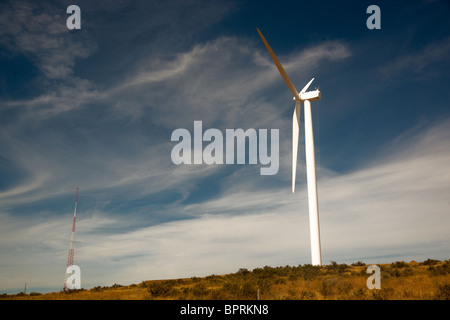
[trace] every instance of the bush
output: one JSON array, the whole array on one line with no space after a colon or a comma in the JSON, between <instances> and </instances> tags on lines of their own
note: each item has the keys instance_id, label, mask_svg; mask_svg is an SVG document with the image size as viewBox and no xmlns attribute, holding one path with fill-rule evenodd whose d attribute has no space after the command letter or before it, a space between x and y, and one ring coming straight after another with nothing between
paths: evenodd
<instances>
[{"instance_id":1,"label":"bush","mask_svg":"<svg viewBox=\"0 0 450 320\"><path fill-rule=\"evenodd\" d=\"M391 267L394 268L402 268L407 266L407 264L403 261L398 261L391 263Z\"/></svg>"},{"instance_id":2,"label":"bush","mask_svg":"<svg viewBox=\"0 0 450 320\"><path fill-rule=\"evenodd\" d=\"M437 291L435 295L435 299L442 300L450 300L450 284L446 283L442 283L444 284L438 284L437 287Z\"/></svg>"},{"instance_id":3,"label":"bush","mask_svg":"<svg viewBox=\"0 0 450 320\"><path fill-rule=\"evenodd\" d=\"M260 289L260 293L262 294L266 294L270 292L272 288L273 284L273 280L271 279L266 278L264 279L258 279L256 283L257 287Z\"/></svg>"},{"instance_id":4,"label":"bush","mask_svg":"<svg viewBox=\"0 0 450 320\"><path fill-rule=\"evenodd\" d=\"M293 282L299 279L299 275L296 273L291 273L290 275L289 273L288 280Z\"/></svg>"},{"instance_id":5,"label":"bush","mask_svg":"<svg viewBox=\"0 0 450 320\"><path fill-rule=\"evenodd\" d=\"M391 297L394 292L394 289L389 287L385 288L379 289L375 289L371 290L372 296L374 299L379 300L387 300Z\"/></svg>"},{"instance_id":6,"label":"bush","mask_svg":"<svg viewBox=\"0 0 450 320\"><path fill-rule=\"evenodd\" d=\"M238 274L239 274L244 276L249 274L250 272L248 269L244 268L240 268L237 273Z\"/></svg>"},{"instance_id":7,"label":"bush","mask_svg":"<svg viewBox=\"0 0 450 320\"><path fill-rule=\"evenodd\" d=\"M255 285L251 282L250 281L246 281L242 286L241 290L240 295L242 299L256 299L257 295L257 289Z\"/></svg>"},{"instance_id":8,"label":"bush","mask_svg":"<svg viewBox=\"0 0 450 320\"><path fill-rule=\"evenodd\" d=\"M337 289L338 293L345 296L349 294L353 289L353 287L352 283L348 282L344 280L340 279L337 285Z\"/></svg>"},{"instance_id":9,"label":"bush","mask_svg":"<svg viewBox=\"0 0 450 320\"><path fill-rule=\"evenodd\" d=\"M229 297L223 288L218 289L210 290L210 298L213 300L225 300L229 299Z\"/></svg>"},{"instance_id":10,"label":"bush","mask_svg":"<svg viewBox=\"0 0 450 320\"><path fill-rule=\"evenodd\" d=\"M316 293L313 291L308 290L304 290L301 292L300 299L304 300L308 300L315 299L316 297Z\"/></svg>"},{"instance_id":11,"label":"bush","mask_svg":"<svg viewBox=\"0 0 450 320\"><path fill-rule=\"evenodd\" d=\"M205 284L203 283L198 283L193 287L192 292L196 298L200 298L205 296L208 294L208 290Z\"/></svg>"},{"instance_id":12,"label":"bush","mask_svg":"<svg viewBox=\"0 0 450 320\"><path fill-rule=\"evenodd\" d=\"M67 294L72 294L84 291L86 291L86 289L82 288L78 289L68 289L65 291L61 291Z\"/></svg>"},{"instance_id":13,"label":"bush","mask_svg":"<svg viewBox=\"0 0 450 320\"><path fill-rule=\"evenodd\" d=\"M431 275L445 275L450 274L450 263L449 261L445 261L445 263L441 265L435 267L431 266L427 269L433 274Z\"/></svg>"},{"instance_id":14,"label":"bush","mask_svg":"<svg viewBox=\"0 0 450 320\"><path fill-rule=\"evenodd\" d=\"M327 279L323 279L320 283L319 291L322 296L327 297L332 295L335 294L336 287L337 283L338 280L335 278L325 278Z\"/></svg>"},{"instance_id":15,"label":"bush","mask_svg":"<svg viewBox=\"0 0 450 320\"><path fill-rule=\"evenodd\" d=\"M173 283L170 281L157 281L159 282L154 282L148 285L148 291L151 295L153 297L166 297L171 295L173 291Z\"/></svg>"},{"instance_id":16,"label":"bush","mask_svg":"<svg viewBox=\"0 0 450 320\"><path fill-rule=\"evenodd\" d=\"M310 264L306 264L302 267L301 267L299 271L305 280L309 280L314 278L319 275L320 275L320 271L321 267L319 266L314 266Z\"/></svg>"},{"instance_id":17,"label":"bush","mask_svg":"<svg viewBox=\"0 0 450 320\"><path fill-rule=\"evenodd\" d=\"M397 278L401 276L402 275L401 271L397 268L387 268L385 269L381 269L381 272L382 278L387 278L387 276L397 277Z\"/></svg>"},{"instance_id":18,"label":"bush","mask_svg":"<svg viewBox=\"0 0 450 320\"><path fill-rule=\"evenodd\" d=\"M277 273L275 269L271 267L267 266L263 267L265 268L257 268L253 269L253 275L257 276L259 278L271 278Z\"/></svg>"},{"instance_id":19,"label":"bush","mask_svg":"<svg viewBox=\"0 0 450 320\"><path fill-rule=\"evenodd\" d=\"M292 289L289 289L287 293L287 297L286 295L285 300L297 300L297 298L296 291Z\"/></svg>"},{"instance_id":20,"label":"bush","mask_svg":"<svg viewBox=\"0 0 450 320\"><path fill-rule=\"evenodd\" d=\"M413 268L412 270L409 266L408 268L405 268L402 272L402 276L405 277L414 275L414 273Z\"/></svg>"},{"instance_id":21,"label":"bush","mask_svg":"<svg viewBox=\"0 0 450 320\"><path fill-rule=\"evenodd\" d=\"M419 264L430 266L434 265L440 262L439 260L429 259L428 259L423 262Z\"/></svg>"},{"instance_id":22,"label":"bush","mask_svg":"<svg viewBox=\"0 0 450 320\"><path fill-rule=\"evenodd\" d=\"M368 290L367 288L359 288L355 290L353 290L353 296L357 299L361 299L365 298L366 294L367 294Z\"/></svg>"},{"instance_id":23,"label":"bush","mask_svg":"<svg viewBox=\"0 0 450 320\"><path fill-rule=\"evenodd\" d=\"M100 286L97 286L93 288L90 290L93 292L102 292L103 290L104 289Z\"/></svg>"},{"instance_id":24,"label":"bush","mask_svg":"<svg viewBox=\"0 0 450 320\"><path fill-rule=\"evenodd\" d=\"M348 267L349 268L347 264L339 264L334 261L331 261L331 265L327 265L326 268L327 272L330 274L334 274L338 273L339 274L348 271Z\"/></svg>"},{"instance_id":25,"label":"bush","mask_svg":"<svg viewBox=\"0 0 450 320\"><path fill-rule=\"evenodd\" d=\"M221 279L221 277L217 275L212 274L212 275L206 277L205 279L207 280L215 283L220 281Z\"/></svg>"},{"instance_id":26,"label":"bush","mask_svg":"<svg viewBox=\"0 0 450 320\"><path fill-rule=\"evenodd\" d=\"M221 288L213 291L215 291L212 299L216 299L215 296L227 297L227 299L240 299L251 300L257 298L257 292L259 288L261 294L269 291L271 284L271 280L267 279L259 279L255 281L254 279L248 280L237 279L233 280L229 279Z\"/></svg>"},{"instance_id":27,"label":"bush","mask_svg":"<svg viewBox=\"0 0 450 320\"><path fill-rule=\"evenodd\" d=\"M234 282L229 281L225 283L222 289L223 291L233 299L234 298L236 298L239 293L240 288L238 284L235 282Z\"/></svg>"}]
</instances>

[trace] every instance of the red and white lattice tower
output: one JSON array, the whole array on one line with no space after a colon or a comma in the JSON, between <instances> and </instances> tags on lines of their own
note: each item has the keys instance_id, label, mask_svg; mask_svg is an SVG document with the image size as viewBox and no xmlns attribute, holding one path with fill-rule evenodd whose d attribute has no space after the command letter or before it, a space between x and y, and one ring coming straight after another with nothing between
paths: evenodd
<instances>
[{"instance_id":1,"label":"red and white lattice tower","mask_svg":"<svg viewBox=\"0 0 450 320\"><path fill-rule=\"evenodd\" d=\"M71 234L70 247L68 255L67 266L66 268L74 264L74 237L75 233L76 217L77 203L78 191L78 187L77 185L76 194L75 205L73 219L73 223L72 230ZM67 274L66 273L64 284L64 288L65 292L68 288L66 282L69 275Z\"/></svg>"}]
</instances>

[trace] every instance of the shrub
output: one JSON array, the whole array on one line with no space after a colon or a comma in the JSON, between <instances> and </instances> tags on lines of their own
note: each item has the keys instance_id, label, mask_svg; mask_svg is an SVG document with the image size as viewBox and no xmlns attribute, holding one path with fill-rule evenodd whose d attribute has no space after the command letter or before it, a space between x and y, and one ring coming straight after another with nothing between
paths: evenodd
<instances>
[{"instance_id":1,"label":"shrub","mask_svg":"<svg viewBox=\"0 0 450 320\"><path fill-rule=\"evenodd\" d=\"M319 275L320 275L320 267L318 266L314 266L310 264L305 264L302 268L301 266L300 272L303 277L305 280L309 280L314 278Z\"/></svg>"},{"instance_id":2,"label":"shrub","mask_svg":"<svg viewBox=\"0 0 450 320\"><path fill-rule=\"evenodd\" d=\"M439 260L430 259L430 258L421 263L419 264L431 266L436 264L440 262Z\"/></svg>"},{"instance_id":3,"label":"shrub","mask_svg":"<svg viewBox=\"0 0 450 320\"><path fill-rule=\"evenodd\" d=\"M199 283L198 283L193 287L192 292L196 298L200 298L205 296L208 294L208 290L205 284L201 282Z\"/></svg>"},{"instance_id":4,"label":"shrub","mask_svg":"<svg viewBox=\"0 0 450 320\"><path fill-rule=\"evenodd\" d=\"M72 294L84 291L86 291L86 289L82 288L78 289L67 289L66 291L62 291L67 294Z\"/></svg>"},{"instance_id":5,"label":"shrub","mask_svg":"<svg viewBox=\"0 0 450 320\"><path fill-rule=\"evenodd\" d=\"M353 290L353 296L358 299L363 299L366 295L368 291L368 289L366 288L360 288L356 290Z\"/></svg>"},{"instance_id":6,"label":"shrub","mask_svg":"<svg viewBox=\"0 0 450 320\"><path fill-rule=\"evenodd\" d=\"M435 295L435 299L442 300L450 300L450 284L446 283L442 283L444 284L438 284L437 287L437 291Z\"/></svg>"},{"instance_id":7,"label":"shrub","mask_svg":"<svg viewBox=\"0 0 450 320\"><path fill-rule=\"evenodd\" d=\"M157 281L159 282L154 282L148 285L148 291L151 295L153 297L166 297L172 294L173 292L173 283L169 281Z\"/></svg>"},{"instance_id":8,"label":"shrub","mask_svg":"<svg viewBox=\"0 0 450 320\"><path fill-rule=\"evenodd\" d=\"M313 291L308 290L304 290L301 292L300 299L304 300L308 300L315 299L316 297L316 293Z\"/></svg>"},{"instance_id":9,"label":"shrub","mask_svg":"<svg viewBox=\"0 0 450 320\"><path fill-rule=\"evenodd\" d=\"M229 299L229 297L226 292L223 288L219 288L221 289L217 289L211 290L210 294L210 298L213 300L224 300Z\"/></svg>"},{"instance_id":10,"label":"shrub","mask_svg":"<svg viewBox=\"0 0 450 320\"><path fill-rule=\"evenodd\" d=\"M251 282L250 281L246 281L242 286L240 293L241 298L246 299L256 299L257 293L257 289L255 285Z\"/></svg>"},{"instance_id":11,"label":"shrub","mask_svg":"<svg viewBox=\"0 0 450 320\"><path fill-rule=\"evenodd\" d=\"M394 267L391 263L391 266L386 266L388 267L382 266L381 267L381 275L382 279L385 279L391 277L400 277L402 274L398 267Z\"/></svg>"},{"instance_id":12,"label":"shrub","mask_svg":"<svg viewBox=\"0 0 450 320\"><path fill-rule=\"evenodd\" d=\"M372 296L374 299L379 300L387 300L391 297L394 292L394 289L389 287L385 288L379 289L375 289L371 290Z\"/></svg>"},{"instance_id":13,"label":"shrub","mask_svg":"<svg viewBox=\"0 0 450 320\"><path fill-rule=\"evenodd\" d=\"M292 289L289 289L287 293L287 297L286 295L285 300L295 300L297 299L296 295L296 291Z\"/></svg>"},{"instance_id":14,"label":"shrub","mask_svg":"<svg viewBox=\"0 0 450 320\"><path fill-rule=\"evenodd\" d=\"M337 288L338 293L344 295L344 296L349 294L352 290L353 289L353 285L349 282L340 280L339 281L336 286Z\"/></svg>"},{"instance_id":15,"label":"shrub","mask_svg":"<svg viewBox=\"0 0 450 320\"><path fill-rule=\"evenodd\" d=\"M323 279L320 283L319 291L322 296L327 297L332 295L335 294L335 291L337 283L337 279L335 278L325 278L327 279Z\"/></svg>"},{"instance_id":16,"label":"shrub","mask_svg":"<svg viewBox=\"0 0 450 320\"><path fill-rule=\"evenodd\" d=\"M238 284L235 282L227 281L222 288L223 291L232 298L236 298L239 293L240 288Z\"/></svg>"},{"instance_id":17,"label":"shrub","mask_svg":"<svg viewBox=\"0 0 450 320\"><path fill-rule=\"evenodd\" d=\"M272 288L273 284L273 280L271 279L265 278L263 279L258 279L256 283L258 288L260 289L260 293L262 294L266 294L270 292Z\"/></svg>"},{"instance_id":18,"label":"shrub","mask_svg":"<svg viewBox=\"0 0 450 320\"><path fill-rule=\"evenodd\" d=\"M253 269L253 275L254 275L259 278L270 278L277 274L279 270L278 271L272 267L266 266L263 268L257 268Z\"/></svg>"},{"instance_id":19,"label":"shrub","mask_svg":"<svg viewBox=\"0 0 450 320\"><path fill-rule=\"evenodd\" d=\"M445 263L441 265L435 267L431 266L427 269L434 275L445 275L450 274L450 263L449 261L445 261Z\"/></svg>"},{"instance_id":20,"label":"shrub","mask_svg":"<svg viewBox=\"0 0 450 320\"><path fill-rule=\"evenodd\" d=\"M403 261L398 261L391 263L391 267L396 268L402 268L407 266L407 264Z\"/></svg>"},{"instance_id":21,"label":"shrub","mask_svg":"<svg viewBox=\"0 0 450 320\"><path fill-rule=\"evenodd\" d=\"M299 275L295 273L291 273L290 275L289 273L288 280L295 282L294 281L298 280L299 276Z\"/></svg>"},{"instance_id":22,"label":"shrub","mask_svg":"<svg viewBox=\"0 0 450 320\"><path fill-rule=\"evenodd\" d=\"M331 274L336 274L336 273L340 274L345 272L348 271L349 268L347 264L337 264L337 263L333 261L332 264L332 265L327 266L327 271Z\"/></svg>"},{"instance_id":23,"label":"shrub","mask_svg":"<svg viewBox=\"0 0 450 320\"><path fill-rule=\"evenodd\" d=\"M402 276L405 277L414 275L414 273L413 268L412 270L409 266L408 268L405 268L402 272Z\"/></svg>"},{"instance_id":24,"label":"shrub","mask_svg":"<svg viewBox=\"0 0 450 320\"><path fill-rule=\"evenodd\" d=\"M205 279L207 280L216 283L214 282L219 282L221 279L221 277L217 275L212 274L212 275L206 277Z\"/></svg>"},{"instance_id":25,"label":"shrub","mask_svg":"<svg viewBox=\"0 0 450 320\"><path fill-rule=\"evenodd\" d=\"M249 274L250 272L248 269L244 268L240 268L237 273L237 274L242 275L244 276Z\"/></svg>"}]
</instances>

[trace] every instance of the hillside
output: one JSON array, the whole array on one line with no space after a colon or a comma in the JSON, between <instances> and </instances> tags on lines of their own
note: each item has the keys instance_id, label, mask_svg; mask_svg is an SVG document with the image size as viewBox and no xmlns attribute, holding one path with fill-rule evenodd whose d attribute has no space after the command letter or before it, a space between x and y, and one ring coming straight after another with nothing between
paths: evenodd
<instances>
[{"instance_id":1,"label":"hillside","mask_svg":"<svg viewBox=\"0 0 450 320\"><path fill-rule=\"evenodd\" d=\"M400 261L389 264L379 264L381 271L381 289L367 289L366 282L369 276L366 272L368 266L361 261L350 265L333 263L320 267L308 265L257 268L250 271L246 269L241 269L232 274L167 280L151 280L126 286L116 284L110 287L95 287L89 290L81 289L70 293L58 292L43 294L36 293L9 295L0 295L0 299L41 300L157 300L253 300L258 298L262 300L328 300L332 299L353 300L367 300L378 299L401 300L413 299L424 300L433 300L450 299L450 260L441 261L429 259L420 263L412 261L408 263Z\"/></svg>"}]
</instances>

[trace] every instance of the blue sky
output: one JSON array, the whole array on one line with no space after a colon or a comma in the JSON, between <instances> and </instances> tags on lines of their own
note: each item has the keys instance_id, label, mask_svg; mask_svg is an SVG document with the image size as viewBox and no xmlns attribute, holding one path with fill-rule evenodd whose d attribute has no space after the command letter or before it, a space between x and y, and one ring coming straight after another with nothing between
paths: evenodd
<instances>
[{"instance_id":1,"label":"blue sky","mask_svg":"<svg viewBox=\"0 0 450 320\"><path fill-rule=\"evenodd\" d=\"M311 263L307 204L303 120L301 124L296 193L291 193L291 139L292 95L280 77L255 29L260 28L299 91L314 76L313 86L322 90L322 100L312 103L316 153L323 262L351 263L360 260L370 263L450 258L450 110L449 106L450 44L449 2L445 1L282 1L169 1L2 1L0 11L0 292L20 292L26 282L29 291L61 290L64 281L76 186L80 186L74 263L80 266L82 287L138 283L143 280L186 277L228 273L247 268ZM195 120L201 120L205 129L279 129L280 168L276 175L260 176L260 165L173 165L171 133L179 127L192 131ZM68 30L66 8L73 3L81 7L81 30ZM381 8L381 30L368 30L366 8L373 3Z\"/></svg>"}]
</instances>

